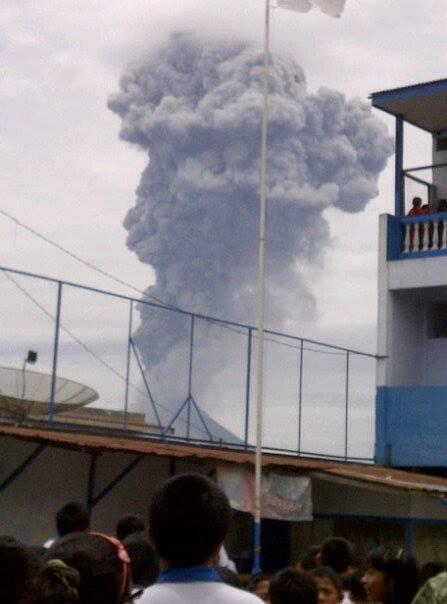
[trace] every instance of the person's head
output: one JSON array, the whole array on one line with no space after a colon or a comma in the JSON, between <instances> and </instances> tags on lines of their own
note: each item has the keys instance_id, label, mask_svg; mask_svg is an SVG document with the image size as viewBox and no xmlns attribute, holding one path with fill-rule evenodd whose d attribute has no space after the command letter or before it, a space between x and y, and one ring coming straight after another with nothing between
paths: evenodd
<instances>
[{"instance_id":1,"label":"person's head","mask_svg":"<svg viewBox=\"0 0 447 604\"><path fill-rule=\"evenodd\" d=\"M418 569L415 559L404 554L393 556L384 550L380 549L376 549L371 552L366 561L366 568L362 580L366 593L368 602L372 603L379 602L383 604L406 604L412 600L418 589Z\"/></svg>"},{"instance_id":2,"label":"person's head","mask_svg":"<svg viewBox=\"0 0 447 604\"><path fill-rule=\"evenodd\" d=\"M419 197L414 197L412 201L412 207L416 209L421 208L422 204L422 199Z\"/></svg>"},{"instance_id":3,"label":"person's head","mask_svg":"<svg viewBox=\"0 0 447 604\"><path fill-rule=\"evenodd\" d=\"M419 581L420 579L420 585L422 585L431 578L447 570L447 566L444 562L440 561L431 561L422 565L420 572Z\"/></svg>"},{"instance_id":4,"label":"person's head","mask_svg":"<svg viewBox=\"0 0 447 604\"><path fill-rule=\"evenodd\" d=\"M80 577L78 590L79 594L79 604L121 604L127 600L131 584L130 573L130 560L126 551L121 543L117 539L102 534L80 532L82 533L72 533L62 538L49 549L46 556L47 560L60 560L78 572ZM52 581L58 578L52 576Z\"/></svg>"},{"instance_id":5,"label":"person's head","mask_svg":"<svg viewBox=\"0 0 447 604\"><path fill-rule=\"evenodd\" d=\"M231 509L225 493L213 482L204 476L196 474L183 474L170 479L155 493L150 507L149 520L149 532L151 540L160 557L168 567L184 567L209 563L216 555L228 531L231 514Z\"/></svg>"},{"instance_id":6,"label":"person's head","mask_svg":"<svg viewBox=\"0 0 447 604\"><path fill-rule=\"evenodd\" d=\"M329 567L342 576L346 575L350 570L354 561L353 549L351 543L345 539L340 537L334 537L327 539L323 544L319 556L319 561L322 566Z\"/></svg>"},{"instance_id":7,"label":"person's head","mask_svg":"<svg viewBox=\"0 0 447 604\"><path fill-rule=\"evenodd\" d=\"M48 560L44 565L39 574L36 583L36 596L32 604L75 604L79 602L80 573L60 560Z\"/></svg>"},{"instance_id":8,"label":"person's head","mask_svg":"<svg viewBox=\"0 0 447 604\"><path fill-rule=\"evenodd\" d=\"M139 516L133 515L126 515L121 518L118 522L116 528L116 537L121 541L122 541L131 534L140 532L145 530L145 525L143 521Z\"/></svg>"},{"instance_id":9,"label":"person's head","mask_svg":"<svg viewBox=\"0 0 447 604\"><path fill-rule=\"evenodd\" d=\"M343 587L341 578L334 570L328 567L320 566L310 571L310 574L314 579L317 585L318 593L318 604L337 604L343 600Z\"/></svg>"},{"instance_id":10,"label":"person's head","mask_svg":"<svg viewBox=\"0 0 447 604\"><path fill-rule=\"evenodd\" d=\"M361 604L367 601L367 597L365 587L362 581L363 573L360 569L356 569L349 573L349 574L345 580L344 587L349 592L351 601L357 604Z\"/></svg>"},{"instance_id":11,"label":"person's head","mask_svg":"<svg viewBox=\"0 0 447 604\"><path fill-rule=\"evenodd\" d=\"M154 549L149 543L144 533L140 532L131 534L123 540L123 544L130 558L133 583L138 586L145 587L154 584L159 574L159 562L158 557Z\"/></svg>"},{"instance_id":12,"label":"person's head","mask_svg":"<svg viewBox=\"0 0 447 604\"><path fill-rule=\"evenodd\" d=\"M77 502L71 502L64 505L56 514L56 524L58 535L62 537L70 533L77 532L87 531L89 528L90 521L88 512L83 505Z\"/></svg>"},{"instance_id":13,"label":"person's head","mask_svg":"<svg viewBox=\"0 0 447 604\"><path fill-rule=\"evenodd\" d=\"M317 560L321 550L321 545L314 545L309 548L299 560L297 564L298 569L304 571L308 571L316 568L318 564Z\"/></svg>"},{"instance_id":14,"label":"person's head","mask_svg":"<svg viewBox=\"0 0 447 604\"><path fill-rule=\"evenodd\" d=\"M17 541L12 537L0 536L0 602L3 604L28 604L33 601L35 584L35 580L40 569L41 560L31 550L21 543Z\"/></svg>"},{"instance_id":15,"label":"person's head","mask_svg":"<svg viewBox=\"0 0 447 604\"><path fill-rule=\"evenodd\" d=\"M247 586L247 590L255 595L265 602L270 602L269 589L270 586L271 574L261 573L253 576L250 580Z\"/></svg>"},{"instance_id":16,"label":"person's head","mask_svg":"<svg viewBox=\"0 0 447 604\"><path fill-rule=\"evenodd\" d=\"M309 574L293 569L284 569L272 577L269 590L271 604L317 604L318 600L318 592L316 582Z\"/></svg>"}]
</instances>

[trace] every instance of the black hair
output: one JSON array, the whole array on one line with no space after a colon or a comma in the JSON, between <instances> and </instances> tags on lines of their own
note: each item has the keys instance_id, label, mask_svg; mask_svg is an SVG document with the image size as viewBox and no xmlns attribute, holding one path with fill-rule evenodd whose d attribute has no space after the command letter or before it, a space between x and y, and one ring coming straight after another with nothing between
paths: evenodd
<instances>
[{"instance_id":1,"label":"black hair","mask_svg":"<svg viewBox=\"0 0 447 604\"><path fill-rule=\"evenodd\" d=\"M422 199L420 197L416 196L414 196L412 202L412 203L414 207L416 203L421 204L422 204Z\"/></svg>"},{"instance_id":2,"label":"black hair","mask_svg":"<svg viewBox=\"0 0 447 604\"><path fill-rule=\"evenodd\" d=\"M430 561L424 564L423 564L420 570L420 574L419 579L420 585L422 585L431 578L442 572L444 572L447 570L447 566L444 562L440 561Z\"/></svg>"},{"instance_id":3,"label":"black hair","mask_svg":"<svg viewBox=\"0 0 447 604\"><path fill-rule=\"evenodd\" d=\"M35 594L35 580L41 565L39 558L28 548L23 544L10 536L0 536L0 602L3 604L27 604L32 602Z\"/></svg>"},{"instance_id":4,"label":"black hair","mask_svg":"<svg viewBox=\"0 0 447 604\"><path fill-rule=\"evenodd\" d=\"M311 570L309 573L312 577L317 578L323 578L327 579L332 582L332 583L341 596L343 592L343 583L341 578L339 574L329 567L324 566L320 566Z\"/></svg>"},{"instance_id":5,"label":"black hair","mask_svg":"<svg viewBox=\"0 0 447 604\"><path fill-rule=\"evenodd\" d=\"M338 537L333 537L326 540L321 547L321 564L331 568L340 574L346 572L353 563L354 557L352 544L344 538Z\"/></svg>"},{"instance_id":6,"label":"black hair","mask_svg":"<svg viewBox=\"0 0 447 604\"><path fill-rule=\"evenodd\" d=\"M317 567L317 556L321 550L321 545L312 545L302 556L299 561L300 566L303 571L308 571Z\"/></svg>"},{"instance_id":7,"label":"black hair","mask_svg":"<svg viewBox=\"0 0 447 604\"><path fill-rule=\"evenodd\" d=\"M271 580L269 590L271 604L317 604L318 600L318 592L316 582L309 574L293 569L285 569L276 574Z\"/></svg>"},{"instance_id":8,"label":"black hair","mask_svg":"<svg viewBox=\"0 0 447 604\"><path fill-rule=\"evenodd\" d=\"M160 572L158 557L154 549L149 543L144 533L142 531L131 534L122 542L131 560L131 565L132 577L134 584L142 587L146 587L154 584Z\"/></svg>"},{"instance_id":9,"label":"black hair","mask_svg":"<svg viewBox=\"0 0 447 604\"><path fill-rule=\"evenodd\" d=\"M90 524L89 513L83 505L77 502L69 502L62 507L56 514L56 524L58 535L62 537L70 533L76 532L80 532L88 530Z\"/></svg>"},{"instance_id":10,"label":"black hair","mask_svg":"<svg viewBox=\"0 0 447 604\"><path fill-rule=\"evenodd\" d=\"M270 581L272 577L273 576L269 573L259 573L257 574L252 576L249 581L247 585L247 591L251 592L251 593L255 592L256 587L260 582L265 581Z\"/></svg>"},{"instance_id":11,"label":"black hair","mask_svg":"<svg viewBox=\"0 0 447 604\"><path fill-rule=\"evenodd\" d=\"M232 570L226 567L219 566L215 566L214 568L224 583L231 586L240 589L244 588L242 582L238 574Z\"/></svg>"},{"instance_id":12,"label":"black hair","mask_svg":"<svg viewBox=\"0 0 447 604\"><path fill-rule=\"evenodd\" d=\"M170 479L155 493L150 507L149 520L149 529L151 538L160 557L164 559L170 567L186 567L205 563L220 547L228 530L231 514L231 509L226 495L217 485L207 478L198 474L183 474Z\"/></svg>"},{"instance_id":13,"label":"black hair","mask_svg":"<svg viewBox=\"0 0 447 604\"><path fill-rule=\"evenodd\" d=\"M133 515L126 515L121 518L118 522L116 528L116 535L119 540L123 540L130 535L134 533L140 532L145 530L145 525L143 520L139 516Z\"/></svg>"},{"instance_id":14,"label":"black hair","mask_svg":"<svg viewBox=\"0 0 447 604\"><path fill-rule=\"evenodd\" d=\"M364 602L367 600L367 596L365 588L363 584L362 579L364 573L358 569L354 569L348 576L344 582L344 586L345 590L349 592L351 600L355 603L356 602Z\"/></svg>"},{"instance_id":15,"label":"black hair","mask_svg":"<svg viewBox=\"0 0 447 604\"><path fill-rule=\"evenodd\" d=\"M406 554L402 551L396 555L384 549L379 548L372 551L367 558L366 563L366 568L372 568L383 573L387 587L387 596L382 604L407 604L412 601L418 590L419 584L419 577L418 566L415 558Z\"/></svg>"},{"instance_id":16,"label":"black hair","mask_svg":"<svg viewBox=\"0 0 447 604\"><path fill-rule=\"evenodd\" d=\"M80 577L79 592L79 604L117 604L124 601L123 597L127 596L130 586L129 575L127 565L119 556L118 546L113 543L105 536L93 533L78 532L70 534L62 538L49 549L46 558L50 560L61 560L66 564L79 572ZM123 585L123 580L127 577L127 581ZM120 542L116 541L121 546Z\"/></svg>"}]
</instances>

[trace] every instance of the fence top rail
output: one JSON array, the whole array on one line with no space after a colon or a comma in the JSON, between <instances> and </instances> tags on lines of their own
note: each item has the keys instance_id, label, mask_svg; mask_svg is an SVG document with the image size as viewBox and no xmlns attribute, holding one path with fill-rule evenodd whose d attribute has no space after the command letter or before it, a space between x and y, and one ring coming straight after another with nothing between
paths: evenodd
<instances>
[{"instance_id":1,"label":"fence top rail","mask_svg":"<svg viewBox=\"0 0 447 604\"><path fill-rule=\"evenodd\" d=\"M179 308L150 301L143 298L138 298L87 285L34 273L0 265L0 270L6 273L10 273L56 284L104 295L134 303L143 304L159 309L173 312L187 316L222 325L242 329L248 333L257 332L257 327L253 325L241 323L199 313L196 313ZM269 335L274 336L323 347L338 351L365 357L377 359L382 359L386 357L374 353L370 353L337 345L327 343L278 331L265 329L265 333ZM402 222L413 222L422 222L424 218L438 216L435 214L419 217L409 217L401 218ZM447 219L447 214L439 214L439 216Z\"/></svg>"},{"instance_id":2,"label":"fence top rail","mask_svg":"<svg viewBox=\"0 0 447 604\"><path fill-rule=\"evenodd\" d=\"M447 221L447 212L437 212L435 213L425 214L417 216L408 216L400 217L400 222L403 224L413 224L430 222L443 221Z\"/></svg>"}]
</instances>

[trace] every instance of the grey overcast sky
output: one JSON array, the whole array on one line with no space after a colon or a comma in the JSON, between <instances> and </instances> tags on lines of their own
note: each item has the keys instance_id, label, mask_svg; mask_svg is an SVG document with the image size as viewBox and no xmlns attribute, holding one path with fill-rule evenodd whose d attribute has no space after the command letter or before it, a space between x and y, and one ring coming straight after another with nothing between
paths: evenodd
<instances>
[{"instance_id":1,"label":"grey overcast sky","mask_svg":"<svg viewBox=\"0 0 447 604\"><path fill-rule=\"evenodd\" d=\"M211 31L215 36L245 38L261 46L263 35L263 0L71 0L53 1L3 0L0 7L0 174L1 208L83 257L144 290L153 280L153 272L126 248L123 218L134 202L134 192L147 159L144 153L119 140L119 119L106 108L107 97L117 90L120 76L127 65L143 58L173 30ZM304 68L310 92L324 85L364 100L374 91L446 77L445 0L348 0L342 19L332 19L315 10L305 15L276 8L272 16L272 51L290 54ZM380 193L361 214L350 215L334 209L326 211L334 243L320 269L302 267L318 301L318 320L294 328L295 333L371 351L375 351L377 236L378 214L393 209L393 157L379 180ZM87 269L0 216L0 264L120 291L127 291ZM429 160L429 140L414 129L407 137L408 163L415 164ZM393 135L393 120L376 111ZM3 353L1 363L10 364Z\"/></svg>"}]
</instances>

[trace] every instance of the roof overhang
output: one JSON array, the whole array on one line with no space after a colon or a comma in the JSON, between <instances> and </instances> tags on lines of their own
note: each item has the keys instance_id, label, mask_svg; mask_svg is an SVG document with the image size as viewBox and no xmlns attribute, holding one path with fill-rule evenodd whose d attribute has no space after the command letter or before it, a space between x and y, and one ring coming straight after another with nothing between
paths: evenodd
<instances>
[{"instance_id":1,"label":"roof overhang","mask_svg":"<svg viewBox=\"0 0 447 604\"><path fill-rule=\"evenodd\" d=\"M149 455L170 458L192 459L215 463L245 464L254 465L255 452L224 448L183 443L171 443L153 439L112 434L84 432L76 425L73 430L64 430L57 428L0 424L0 436L41 443L51 446L90 452L124 452L139 455ZM266 453L263 457L263 466L309 474L316 472L343 479L415 493L422 492L437 496L447 496L447 479L406 471L371 465Z\"/></svg>"},{"instance_id":2,"label":"roof overhang","mask_svg":"<svg viewBox=\"0 0 447 604\"><path fill-rule=\"evenodd\" d=\"M372 93L370 96L373 106L395 116L400 115L407 122L432 133L447 131L447 79L435 81Z\"/></svg>"}]
</instances>

